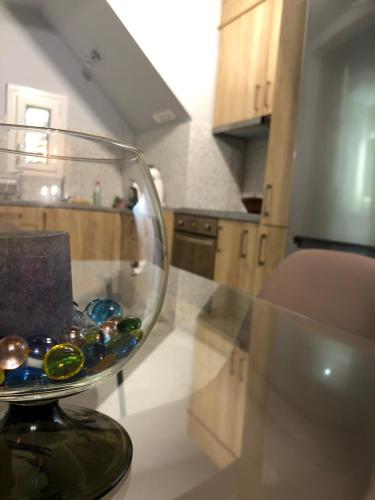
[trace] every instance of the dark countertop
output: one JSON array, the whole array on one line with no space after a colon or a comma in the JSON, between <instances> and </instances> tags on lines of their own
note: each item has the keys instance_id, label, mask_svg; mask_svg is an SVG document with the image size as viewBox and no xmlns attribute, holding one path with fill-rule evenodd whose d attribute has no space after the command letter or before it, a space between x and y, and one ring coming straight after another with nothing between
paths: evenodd
<instances>
[{"instance_id":1,"label":"dark countertop","mask_svg":"<svg viewBox=\"0 0 375 500\"><path fill-rule=\"evenodd\" d=\"M94 211L116 213L123 213L132 212L126 209L122 209L107 207L98 207L91 205L76 204L67 202L53 202L45 203L37 201L17 200L0 200L0 206L22 206L26 207L49 208L57 208L64 209L81 210Z\"/></svg>"},{"instance_id":2,"label":"dark countertop","mask_svg":"<svg viewBox=\"0 0 375 500\"><path fill-rule=\"evenodd\" d=\"M255 223L259 223L261 216L260 214L251 214L244 212L225 211L209 210L201 209L179 208L168 208L176 213L187 215L192 215L196 216L209 217L221 219L225 219L243 222Z\"/></svg>"}]
</instances>

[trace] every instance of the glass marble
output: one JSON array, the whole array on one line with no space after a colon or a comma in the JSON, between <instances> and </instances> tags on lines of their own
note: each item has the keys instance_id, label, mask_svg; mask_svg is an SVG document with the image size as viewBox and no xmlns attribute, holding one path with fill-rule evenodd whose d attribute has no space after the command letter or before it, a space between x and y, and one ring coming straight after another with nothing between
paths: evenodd
<instances>
[{"instance_id":1,"label":"glass marble","mask_svg":"<svg viewBox=\"0 0 375 500\"><path fill-rule=\"evenodd\" d=\"M79 328L75 326L71 326L62 336L60 340L60 343L67 343L75 345L79 347L82 347L86 342L85 338L82 332Z\"/></svg>"},{"instance_id":2,"label":"glass marble","mask_svg":"<svg viewBox=\"0 0 375 500\"><path fill-rule=\"evenodd\" d=\"M48 351L44 360L44 369L47 374L49 379L56 380L65 380L70 378L79 373L83 366L84 362L84 355L80 348L72 344L58 344Z\"/></svg>"},{"instance_id":3,"label":"glass marble","mask_svg":"<svg viewBox=\"0 0 375 500\"><path fill-rule=\"evenodd\" d=\"M103 335L104 339L104 343L108 343L111 339L117 335L118 335L118 331L117 326L114 322L109 320L105 322L100 325L100 329Z\"/></svg>"},{"instance_id":4,"label":"glass marble","mask_svg":"<svg viewBox=\"0 0 375 500\"><path fill-rule=\"evenodd\" d=\"M21 366L14 370L8 371L5 378L5 386L16 386L25 384L40 385L44 385L48 383L48 379L46 373L42 369L28 366Z\"/></svg>"},{"instance_id":5,"label":"glass marble","mask_svg":"<svg viewBox=\"0 0 375 500\"><path fill-rule=\"evenodd\" d=\"M89 329L96 325L95 322L92 321L88 315L81 311L76 307L73 308L72 325L81 329Z\"/></svg>"},{"instance_id":6,"label":"glass marble","mask_svg":"<svg viewBox=\"0 0 375 500\"><path fill-rule=\"evenodd\" d=\"M15 336L7 336L0 340L0 368L10 370L17 368L25 362L27 358L30 351L27 342L22 338L18 336L14 335Z\"/></svg>"},{"instance_id":7,"label":"glass marble","mask_svg":"<svg viewBox=\"0 0 375 500\"><path fill-rule=\"evenodd\" d=\"M100 324L115 316L123 316L123 311L121 305L115 301L111 299L105 298L97 299L90 302L85 308L85 312L95 323Z\"/></svg>"},{"instance_id":8,"label":"glass marble","mask_svg":"<svg viewBox=\"0 0 375 500\"><path fill-rule=\"evenodd\" d=\"M123 318L121 322L119 322L117 326L118 326L119 331L123 333L126 332L131 332L131 331L140 329L142 323L139 317L128 316L124 318Z\"/></svg>"},{"instance_id":9,"label":"glass marble","mask_svg":"<svg viewBox=\"0 0 375 500\"><path fill-rule=\"evenodd\" d=\"M139 343L143 337L143 331L142 329L139 329L131 331L131 335L135 337L137 341L137 343Z\"/></svg>"},{"instance_id":10,"label":"glass marble","mask_svg":"<svg viewBox=\"0 0 375 500\"><path fill-rule=\"evenodd\" d=\"M137 340L134 336L129 333L123 333L114 337L110 340L106 346L107 352L115 354L119 359L125 356L137 345Z\"/></svg>"},{"instance_id":11,"label":"glass marble","mask_svg":"<svg viewBox=\"0 0 375 500\"><path fill-rule=\"evenodd\" d=\"M0 369L0 384L1 386L4 382L5 378L5 374L4 370Z\"/></svg>"},{"instance_id":12,"label":"glass marble","mask_svg":"<svg viewBox=\"0 0 375 500\"><path fill-rule=\"evenodd\" d=\"M105 358L106 354L106 349L104 345L100 343L93 343L89 344L86 344L82 349L85 359L85 368L91 368L98 364L99 362Z\"/></svg>"},{"instance_id":13,"label":"glass marble","mask_svg":"<svg viewBox=\"0 0 375 500\"><path fill-rule=\"evenodd\" d=\"M89 344L98 342L103 343L105 338L104 333L96 326L86 331L83 331L83 335L86 343L90 343Z\"/></svg>"},{"instance_id":14,"label":"glass marble","mask_svg":"<svg viewBox=\"0 0 375 500\"><path fill-rule=\"evenodd\" d=\"M48 336L43 335L40 335L33 337L29 340L28 344L29 346L30 352L29 356L40 360L44 359L45 355L53 346L57 344L55 340Z\"/></svg>"}]
</instances>

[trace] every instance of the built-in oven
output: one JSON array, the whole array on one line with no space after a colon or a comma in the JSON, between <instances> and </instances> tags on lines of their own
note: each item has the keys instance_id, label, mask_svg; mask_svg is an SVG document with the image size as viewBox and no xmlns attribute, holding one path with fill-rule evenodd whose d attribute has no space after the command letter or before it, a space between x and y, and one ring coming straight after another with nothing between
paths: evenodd
<instances>
[{"instance_id":1,"label":"built-in oven","mask_svg":"<svg viewBox=\"0 0 375 500\"><path fill-rule=\"evenodd\" d=\"M214 271L216 248L218 224L217 219L192 216L176 213L175 215L173 244L172 265L207 278L213 279L214 275Z\"/></svg>"}]
</instances>

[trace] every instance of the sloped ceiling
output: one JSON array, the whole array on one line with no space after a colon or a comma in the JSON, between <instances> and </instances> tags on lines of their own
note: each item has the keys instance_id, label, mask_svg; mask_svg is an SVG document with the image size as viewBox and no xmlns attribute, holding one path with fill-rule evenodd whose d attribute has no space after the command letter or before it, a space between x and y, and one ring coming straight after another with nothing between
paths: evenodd
<instances>
[{"instance_id":1,"label":"sloped ceiling","mask_svg":"<svg viewBox=\"0 0 375 500\"><path fill-rule=\"evenodd\" d=\"M177 123L189 120L189 115L139 47L126 28L105 0L46 0L41 6L42 13L76 55L91 78L96 82L122 115L125 121L135 134L154 129L158 126L153 116L157 114L163 123L163 116L166 121ZM87 61L94 50L100 55L100 60L92 66Z\"/></svg>"}]
</instances>

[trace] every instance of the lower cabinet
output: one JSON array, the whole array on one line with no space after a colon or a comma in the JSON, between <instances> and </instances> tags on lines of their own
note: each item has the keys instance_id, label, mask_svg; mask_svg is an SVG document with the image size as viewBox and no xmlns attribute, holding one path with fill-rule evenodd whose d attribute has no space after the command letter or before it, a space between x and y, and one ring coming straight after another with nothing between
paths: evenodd
<instances>
[{"instance_id":1,"label":"lower cabinet","mask_svg":"<svg viewBox=\"0 0 375 500\"><path fill-rule=\"evenodd\" d=\"M218 239L215 262L215 269L214 280L220 283L235 288L239 288L253 294L253 277L256 260L256 255L258 228L257 224L234 222L236 221L220 220L219 223Z\"/></svg>"},{"instance_id":2,"label":"lower cabinet","mask_svg":"<svg viewBox=\"0 0 375 500\"><path fill-rule=\"evenodd\" d=\"M195 441L218 467L224 468L241 455L242 440L245 412L248 354L221 335L202 325L197 325L197 339L194 357L193 382L193 394L191 398L189 409L189 432Z\"/></svg>"},{"instance_id":3,"label":"lower cabinet","mask_svg":"<svg viewBox=\"0 0 375 500\"><path fill-rule=\"evenodd\" d=\"M44 222L43 209L36 207L12 206L0 206L0 230L5 232L15 227L24 230L29 230L34 231L43 230Z\"/></svg>"},{"instance_id":4,"label":"lower cabinet","mask_svg":"<svg viewBox=\"0 0 375 500\"><path fill-rule=\"evenodd\" d=\"M59 209L49 208L44 210L44 229L51 231L67 231L70 235L71 257L74 260L117 260L121 258L122 216L118 213L110 213L98 211L67 209Z\"/></svg>"},{"instance_id":5,"label":"lower cabinet","mask_svg":"<svg viewBox=\"0 0 375 500\"><path fill-rule=\"evenodd\" d=\"M259 228L257 247L257 253L254 276L253 293L258 294L267 278L283 259L285 255L285 250L287 238L287 229L281 227L261 225Z\"/></svg>"}]
</instances>

